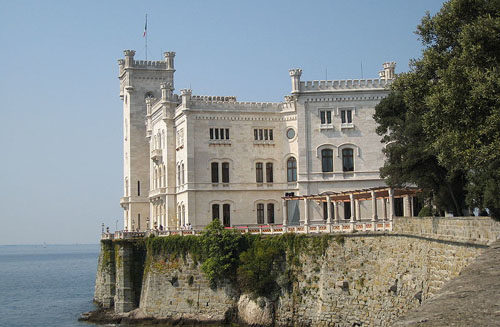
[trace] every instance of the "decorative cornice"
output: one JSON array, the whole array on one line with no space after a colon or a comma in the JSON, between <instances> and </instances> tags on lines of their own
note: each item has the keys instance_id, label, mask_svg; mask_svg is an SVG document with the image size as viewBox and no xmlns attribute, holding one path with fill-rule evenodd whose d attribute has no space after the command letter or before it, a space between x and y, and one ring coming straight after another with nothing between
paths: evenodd
<instances>
[{"instance_id":1,"label":"decorative cornice","mask_svg":"<svg viewBox=\"0 0 500 327\"><path fill-rule=\"evenodd\" d=\"M360 101L379 101L386 97L387 95L383 94L385 95L371 96L356 96L334 97L327 97L309 96L305 96L304 102L339 102Z\"/></svg>"}]
</instances>

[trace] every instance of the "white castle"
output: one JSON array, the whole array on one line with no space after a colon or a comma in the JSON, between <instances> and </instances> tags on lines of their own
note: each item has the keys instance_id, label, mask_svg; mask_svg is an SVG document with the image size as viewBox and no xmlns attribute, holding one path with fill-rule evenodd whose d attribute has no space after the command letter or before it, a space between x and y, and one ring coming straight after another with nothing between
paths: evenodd
<instances>
[{"instance_id":1,"label":"white castle","mask_svg":"<svg viewBox=\"0 0 500 327\"><path fill-rule=\"evenodd\" d=\"M124 229L130 231L158 228L175 229L185 226L201 228L217 217L226 226L265 224L300 224L304 211L309 221L325 220L325 207L313 202L303 201L283 201L284 196L317 194L386 186L378 173L384 159L382 151L383 145L375 131L376 125L373 116L376 104L390 92L387 87L394 78L395 62L384 63L380 78L327 81L301 81L301 69L290 69L292 90L282 103L238 102L234 96L207 96L193 95L190 89L182 89L179 95L174 93L174 52L165 52L163 61L134 61L135 50L126 50L124 59L119 60L120 97L123 101L124 153L124 195L119 202L124 210ZM351 202L342 202L335 210L342 220L351 217ZM360 203L355 210L361 213L372 210Z\"/></svg>"}]
</instances>

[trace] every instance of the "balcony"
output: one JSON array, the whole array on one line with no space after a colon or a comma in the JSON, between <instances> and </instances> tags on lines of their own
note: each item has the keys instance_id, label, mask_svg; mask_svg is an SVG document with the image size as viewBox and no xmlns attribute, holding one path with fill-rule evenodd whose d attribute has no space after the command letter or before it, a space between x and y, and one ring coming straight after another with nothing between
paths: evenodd
<instances>
[{"instance_id":1,"label":"balcony","mask_svg":"<svg viewBox=\"0 0 500 327\"><path fill-rule=\"evenodd\" d=\"M152 198L167 194L166 193L166 189L165 187L162 187L154 189L149 192L149 197Z\"/></svg>"},{"instance_id":2,"label":"balcony","mask_svg":"<svg viewBox=\"0 0 500 327\"><path fill-rule=\"evenodd\" d=\"M124 196L126 197L121 197L120 200L120 205L123 207L121 208L125 208L125 207L130 201L130 197L128 196Z\"/></svg>"},{"instance_id":3,"label":"balcony","mask_svg":"<svg viewBox=\"0 0 500 327\"><path fill-rule=\"evenodd\" d=\"M162 149L155 149L151 151L151 159L156 162L158 162L162 157Z\"/></svg>"}]
</instances>

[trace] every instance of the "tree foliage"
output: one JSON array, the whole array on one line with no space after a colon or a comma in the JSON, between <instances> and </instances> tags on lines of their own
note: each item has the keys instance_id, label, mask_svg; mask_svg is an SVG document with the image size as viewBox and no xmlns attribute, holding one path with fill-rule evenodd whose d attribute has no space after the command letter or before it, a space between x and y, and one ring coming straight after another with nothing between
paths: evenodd
<instances>
[{"instance_id":1,"label":"tree foliage","mask_svg":"<svg viewBox=\"0 0 500 327\"><path fill-rule=\"evenodd\" d=\"M379 124L377 131L380 135L384 135L386 162L381 171L390 185L416 184L433 194L441 207L459 214L466 205L488 208L493 217L500 217L500 122L500 0L452 0L445 3L439 13L433 16L427 13L416 30L424 46L422 57L410 63L411 72L399 76L392 86L391 94L377 106L374 118Z\"/></svg>"}]
</instances>

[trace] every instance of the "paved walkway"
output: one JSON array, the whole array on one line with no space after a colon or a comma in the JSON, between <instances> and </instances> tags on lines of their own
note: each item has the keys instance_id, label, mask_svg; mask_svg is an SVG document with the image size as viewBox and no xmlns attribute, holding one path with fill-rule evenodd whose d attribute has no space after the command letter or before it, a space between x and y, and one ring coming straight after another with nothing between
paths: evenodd
<instances>
[{"instance_id":1,"label":"paved walkway","mask_svg":"<svg viewBox=\"0 0 500 327\"><path fill-rule=\"evenodd\" d=\"M500 326L500 241L496 241L477 258L474 262L464 269L458 277L446 283L440 291L433 297L429 299L420 307L414 310L397 322L393 327L401 327L416 326L420 327L455 326Z\"/></svg>"}]
</instances>

